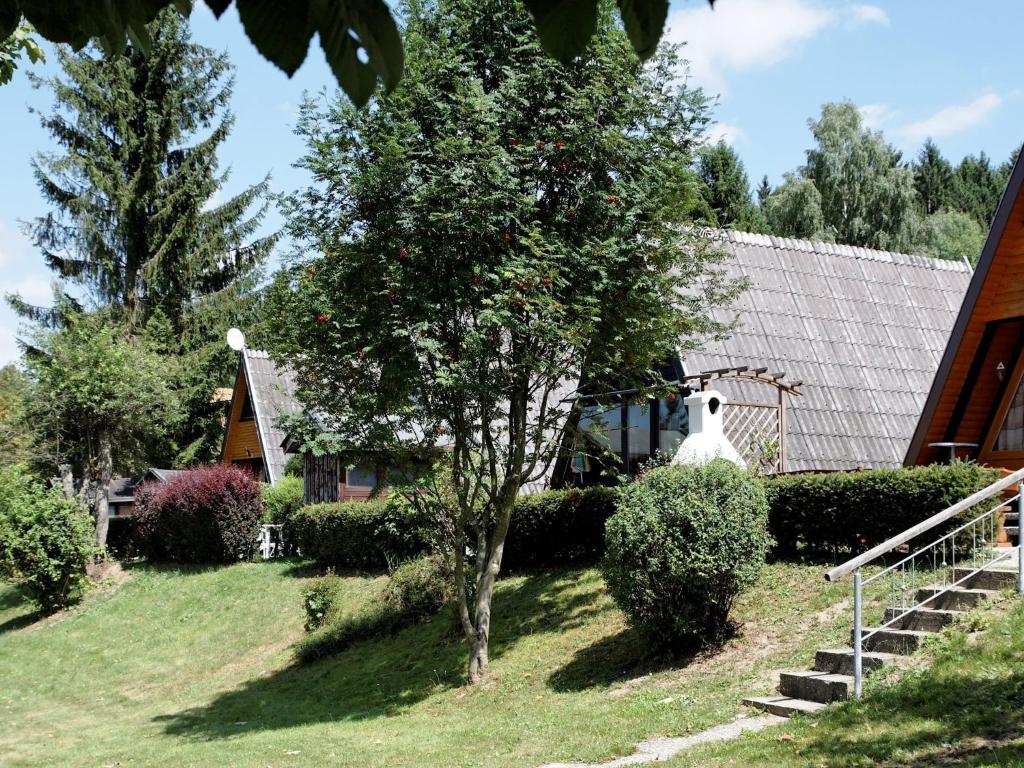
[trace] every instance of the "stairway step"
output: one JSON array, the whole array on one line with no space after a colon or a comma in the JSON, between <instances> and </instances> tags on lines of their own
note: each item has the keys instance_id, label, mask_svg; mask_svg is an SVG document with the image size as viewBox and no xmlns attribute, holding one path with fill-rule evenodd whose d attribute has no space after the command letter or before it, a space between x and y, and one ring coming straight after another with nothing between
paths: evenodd
<instances>
[{"instance_id":1,"label":"stairway step","mask_svg":"<svg viewBox=\"0 0 1024 768\"><path fill-rule=\"evenodd\" d=\"M798 699L802 699L826 704L835 701L845 701L849 696L854 684L854 677L847 675L816 671L796 671L792 672L781 672L779 690L782 695Z\"/></svg>"},{"instance_id":2,"label":"stairway step","mask_svg":"<svg viewBox=\"0 0 1024 768\"><path fill-rule=\"evenodd\" d=\"M960 586L968 588L992 590L1000 590L1017 585L1017 572L1003 569L991 569L980 571L969 576L974 568L954 568L954 581L966 579Z\"/></svg>"},{"instance_id":3,"label":"stairway step","mask_svg":"<svg viewBox=\"0 0 1024 768\"><path fill-rule=\"evenodd\" d=\"M854 667L854 651L850 648L842 648L838 649L821 649L816 652L814 671L845 675L853 675ZM896 661L900 656L896 654L877 652L862 652L862 670L866 676Z\"/></svg>"},{"instance_id":4,"label":"stairway step","mask_svg":"<svg viewBox=\"0 0 1024 768\"><path fill-rule=\"evenodd\" d=\"M813 714L823 709L826 705L822 703L783 696L772 696L768 697L749 697L743 699L743 704L780 716L789 717L795 714Z\"/></svg>"},{"instance_id":5,"label":"stairway step","mask_svg":"<svg viewBox=\"0 0 1024 768\"><path fill-rule=\"evenodd\" d=\"M899 620L891 625L890 628L904 630L916 630L926 632L937 632L955 621L958 616L963 615L963 611L943 609L934 609L929 607L915 609L909 612ZM905 611L897 608L890 608L885 611L883 623L889 622Z\"/></svg>"},{"instance_id":6,"label":"stairway step","mask_svg":"<svg viewBox=\"0 0 1024 768\"><path fill-rule=\"evenodd\" d=\"M879 631L863 640L863 650L871 652L880 652L904 655L909 655L915 652L921 645L924 639L934 634L930 632L911 630L899 630L886 628ZM862 633L872 632L874 628L865 628Z\"/></svg>"},{"instance_id":7,"label":"stairway step","mask_svg":"<svg viewBox=\"0 0 1024 768\"><path fill-rule=\"evenodd\" d=\"M937 587L930 587L918 590L915 599L919 603L930 600L925 607L930 609L953 610L968 610L976 607L985 601L998 596L999 592L995 590L977 589L958 587L947 588Z\"/></svg>"},{"instance_id":8,"label":"stairway step","mask_svg":"<svg viewBox=\"0 0 1024 768\"><path fill-rule=\"evenodd\" d=\"M1019 520L1019 512L1013 511L1003 512L1003 520L1004 524L1016 524Z\"/></svg>"},{"instance_id":9,"label":"stairway step","mask_svg":"<svg viewBox=\"0 0 1024 768\"><path fill-rule=\"evenodd\" d=\"M1012 537L1017 537L1019 534L1019 530L1020 530L1018 525L1004 525L1003 530L1007 536Z\"/></svg>"}]
</instances>

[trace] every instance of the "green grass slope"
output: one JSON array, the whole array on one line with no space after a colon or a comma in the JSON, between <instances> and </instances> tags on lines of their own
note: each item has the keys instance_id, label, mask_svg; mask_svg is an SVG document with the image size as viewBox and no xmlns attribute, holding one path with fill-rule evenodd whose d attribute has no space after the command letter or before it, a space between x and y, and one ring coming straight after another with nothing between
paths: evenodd
<instances>
[{"instance_id":1,"label":"green grass slope","mask_svg":"<svg viewBox=\"0 0 1024 768\"><path fill-rule=\"evenodd\" d=\"M464 648L444 617L381 640L361 643L334 657L303 667L293 666L293 644L303 635L299 593L308 576L298 563L270 562L202 570L135 567L117 592L91 595L84 605L57 620L35 621L8 589L0 588L0 765L105 766L538 766L549 761L597 760L630 753L640 738L690 733L735 718L742 694L770 690L779 667L805 666L819 645L839 641L849 617L835 607L847 590L823 582L820 567L780 563L767 566L760 584L736 605L739 635L716 652L667 664L644 661L641 644L607 594L595 570L571 570L503 579L495 599L491 681L477 689L463 686ZM378 588L371 579L352 577L345 580L352 603L366 599Z\"/></svg>"},{"instance_id":2,"label":"green grass slope","mask_svg":"<svg viewBox=\"0 0 1024 768\"><path fill-rule=\"evenodd\" d=\"M948 629L921 652L928 662L893 683L870 685L866 699L831 708L814 718L802 718L782 727L714 746L686 751L668 764L674 768L696 767L843 768L878 766L885 768L942 768L954 766L1017 768L1024 765L1024 604L1017 599L1004 614L1002 608L972 616L969 624ZM973 636L967 631L992 622L990 626Z\"/></svg>"}]
</instances>

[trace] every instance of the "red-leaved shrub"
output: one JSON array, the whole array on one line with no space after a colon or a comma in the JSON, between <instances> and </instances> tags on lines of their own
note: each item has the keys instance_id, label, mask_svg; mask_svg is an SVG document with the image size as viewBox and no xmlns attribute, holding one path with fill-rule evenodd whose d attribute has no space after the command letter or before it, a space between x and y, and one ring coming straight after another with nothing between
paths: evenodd
<instances>
[{"instance_id":1,"label":"red-leaved shrub","mask_svg":"<svg viewBox=\"0 0 1024 768\"><path fill-rule=\"evenodd\" d=\"M260 526L264 510L259 482L246 470L226 465L212 465L188 470L163 483L147 483L136 492L136 543L140 552L151 560L196 563L228 563L251 559L257 552Z\"/></svg>"}]
</instances>

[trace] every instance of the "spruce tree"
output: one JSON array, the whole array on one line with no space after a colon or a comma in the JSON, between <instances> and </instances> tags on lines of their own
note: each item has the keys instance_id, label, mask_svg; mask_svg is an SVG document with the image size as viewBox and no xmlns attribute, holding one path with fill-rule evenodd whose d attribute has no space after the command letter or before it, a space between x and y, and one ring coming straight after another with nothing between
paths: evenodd
<instances>
[{"instance_id":1,"label":"spruce tree","mask_svg":"<svg viewBox=\"0 0 1024 768\"><path fill-rule=\"evenodd\" d=\"M944 208L948 207L953 183L953 170L951 165L942 155L936 144L929 137L923 146L913 167L915 188L917 193L919 207L924 215L931 215Z\"/></svg>"},{"instance_id":2,"label":"spruce tree","mask_svg":"<svg viewBox=\"0 0 1024 768\"><path fill-rule=\"evenodd\" d=\"M754 231L759 231L764 228L758 207L754 204L747 175L742 162L733 148L721 140L715 144L706 145L700 149L696 165L697 175L701 182L700 193L711 215L711 223L721 228Z\"/></svg>"},{"instance_id":3,"label":"spruce tree","mask_svg":"<svg viewBox=\"0 0 1024 768\"><path fill-rule=\"evenodd\" d=\"M957 166L954 174L950 198L950 208L969 214L985 229L989 227L1005 186L1009 172L1003 168L994 167L990 159L984 151L977 156L967 155Z\"/></svg>"},{"instance_id":4,"label":"spruce tree","mask_svg":"<svg viewBox=\"0 0 1024 768\"><path fill-rule=\"evenodd\" d=\"M757 202L763 213L766 202L772 191L767 175L764 175L757 189Z\"/></svg>"},{"instance_id":5,"label":"spruce tree","mask_svg":"<svg viewBox=\"0 0 1024 768\"><path fill-rule=\"evenodd\" d=\"M57 52L63 76L33 79L36 85L53 91L55 105L41 120L60 150L39 154L34 161L38 185L53 211L31 223L31 232L47 263L60 278L79 286L130 335L142 334L153 323L167 323L165 353L183 356L181 381L188 418L182 431L164 449L165 460L211 459L217 450L216 429L220 407L210 403L212 388L227 382L234 359L221 342L225 328L240 319L274 239L255 236L266 209L267 179L223 202L216 201L228 175L218 169L217 153L234 121L227 107L233 85L228 58L192 42L186 22L173 10L162 13L148 28L153 41L148 55L130 45L123 54L109 59L93 49Z\"/></svg>"}]
</instances>

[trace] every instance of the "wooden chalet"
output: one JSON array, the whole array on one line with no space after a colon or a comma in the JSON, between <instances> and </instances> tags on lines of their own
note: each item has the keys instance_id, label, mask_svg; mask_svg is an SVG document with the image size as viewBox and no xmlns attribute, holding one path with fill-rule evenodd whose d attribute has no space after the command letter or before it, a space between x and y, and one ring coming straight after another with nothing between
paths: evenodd
<instances>
[{"instance_id":1,"label":"wooden chalet","mask_svg":"<svg viewBox=\"0 0 1024 768\"><path fill-rule=\"evenodd\" d=\"M265 482L273 484L284 476L287 457L283 445L287 433L276 425L280 416L302 412L294 394L294 381L289 371L278 371L266 352L243 348L239 354L239 365L228 411L227 424L220 463L244 467Z\"/></svg>"},{"instance_id":2,"label":"wooden chalet","mask_svg":"<svg viewBox=\"0 0 1024 768\"><path fill-rule=\"evenodd\" d=\"M1013 471L1024 466L1024 196L1020 195L1024 177L1024 163L1018 158L992 223L991 228L953 328L905 458L906 465L926 464L958 455Z\"/></svg>"},{"instance_id":3,"label":"wooden chalet","mask_svg":"<svg viewBox=\"0 0 1024 768\"><path fill-rule=\"evenodd\" d=\"M581 397L582 415L574 431L618 459L618 472L631 473L657 453L671 454L688 432L682 398L688 391L713 387L729 397L724 417L726 433L751 466L768 472L895 467L903 461L972 275L965 263L833 244L737 232L722 233L720 247L732 256L723 267L733 276L745 278L750 288L719 318L738 322L729 338L667 362L663 375L678 382L678 396L637 404L632 396L591 405ZM291 375L277 371L265 352L243 350L233 393L222 461L251 467L271 483L282 477L288 452L299 450L274 423L279 414L300 412ZM367 498L387 464L353 466L345 457L304 455L304 471L307 502ZM579 453L579 441L568 441L577 447L553 465L548 477L524 490L597 482L600 468Z\"/></svg>"}]
</instances>

